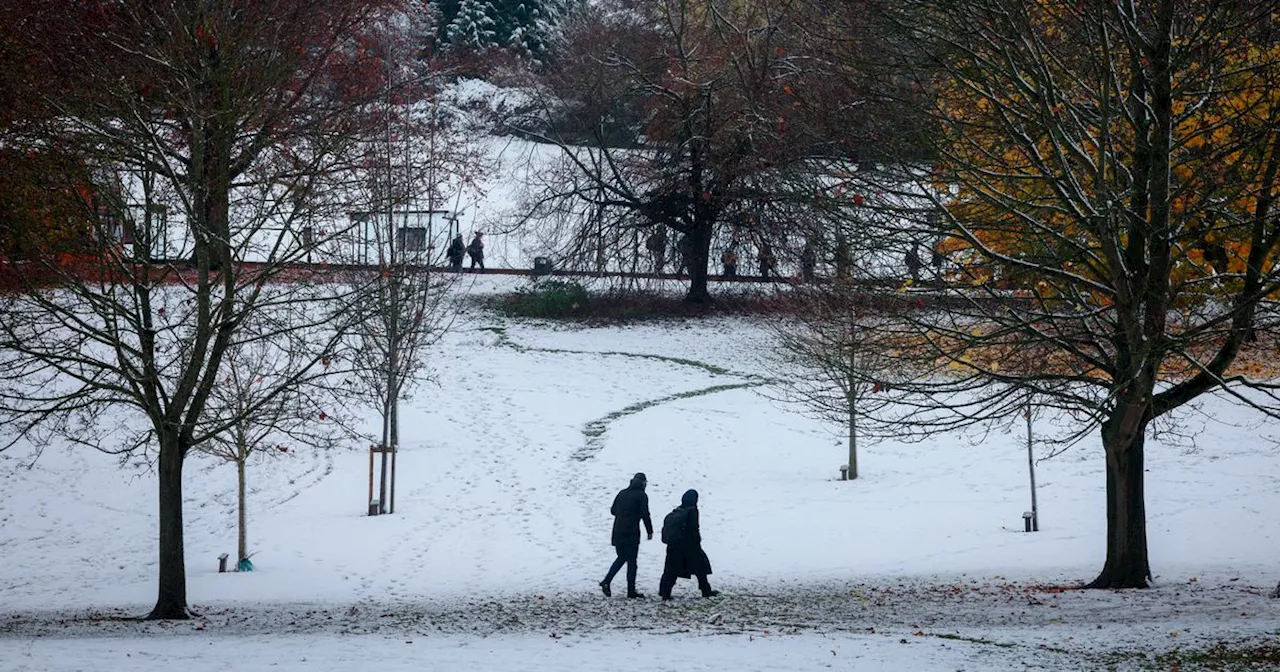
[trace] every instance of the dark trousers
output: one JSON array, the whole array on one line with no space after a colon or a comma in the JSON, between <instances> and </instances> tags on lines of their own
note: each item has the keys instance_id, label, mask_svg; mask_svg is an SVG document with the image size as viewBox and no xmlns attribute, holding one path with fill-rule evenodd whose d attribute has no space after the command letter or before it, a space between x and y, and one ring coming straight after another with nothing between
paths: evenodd
<instances>
[{"instance_id":1,"label":"dark trousers","mask_svg":"<svg viewBox=\"0 0 1280 672\"><path fill-rule=\"evenodd\" d=\"M617 556L604 580L604 584L610 584L623 565L627 565L627 580L628 594L634 594L636 589L637 563L639 544L625 544L615 546Z\"/></svg>"},{"instance_id":2,"label":"dark trousers","mask_svg":"<svg viewBox=\"0 0 1280 672\"><path fill-rule=\"evenodd\" d=\"M675 584L678 578L677 574L664 572L660 580L659 593L661 597L670 597ZM701 593L705 596L709 594L712 590L706 574L696 574L695 576Z\"/></svg>"}]
</instances>

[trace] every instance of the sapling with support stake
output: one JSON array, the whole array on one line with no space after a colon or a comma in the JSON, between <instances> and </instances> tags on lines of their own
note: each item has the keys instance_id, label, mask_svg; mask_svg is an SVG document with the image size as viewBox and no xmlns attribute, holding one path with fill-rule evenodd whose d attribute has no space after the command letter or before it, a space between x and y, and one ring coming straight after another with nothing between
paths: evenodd
<instances>
[{"instance_id":1,"label":"sapling with support stake","mask_svg":"<svg viewBox=\"0 0 1280 672\"><path fill-rule=\"evenodd\" d=\"M860 439L877 439L893 433L893 428L876 422L879 411L892 402L890 375L881 353L888 346L878 340L875 317L861 305L853 307L844 304L845 294L796 288L789 299L797 303L797 310L774 323L778 349L771 367L778 380L779 400L795 406L803 412L844 427L847 444L847 462L840 466L841 480L857 480L859 473L858 449Z\"/></svg>"},{"instance_id":2,"label":"sapling with support stake","mask_svg":"<svg viewBox=\"0 0 1280 672\"><path fill-rule=\"evenodd\" d=\"M355 340L356 364L352 379L354 395L377 410L381 421L381 435L374 452L380 454L376 513L395 513L394 482L399 436L399 404L428 374L426 354L451 325L450 290L459 276L432 272L433 267L441 265L448 240L436 235L454 233L458 214L438 208L447 189L458 189L477 178L486 165L475 142L464 136L440 110L436 95L441 80L438 63L428 58L426 79L410 73L392 73L380 104L382 139L368 143L366 150L374 169L360 186L367 209L351 216L369 225L356 251L360 258L372 258L374 268L356 272L371 286ZM385 66L402 61L394 56L400 52L416 53L413 44L384 43Z\"/></svg>"},{"instance_id":3,"label":"sapling with support stake","mask_svg":"<svg viewBox=\"0 0 1280 672\"><path fill-rule=\"evenodd\" d=\"M257 455L266 459L287 457L306 451L319 453L331 450L353 434L334 410L341 407L341 390L331 389L327 383L336 366L333 356L324 357L312 375L290 377L289 372L297 370L304 348L297 340L311 336L305 332L275 334L269 320L257 319L246 325L224 355L219 374L219 383L211 391L204 424L210 428L210 438L195 448L203 454L235 464L237 472L237 554L236 571L252 571L253 565L248 547L248 505L247 470L250 459Z\"/></svg>"}]
</instances>

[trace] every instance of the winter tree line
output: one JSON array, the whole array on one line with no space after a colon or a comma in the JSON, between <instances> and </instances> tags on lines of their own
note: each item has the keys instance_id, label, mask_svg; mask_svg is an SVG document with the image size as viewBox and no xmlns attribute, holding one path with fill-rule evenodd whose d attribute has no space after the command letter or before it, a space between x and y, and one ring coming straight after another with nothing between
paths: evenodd
<instances>
[{"instance_id":1,"label":"winter tree line","mask_svg":"<svg viewBox=\"0 0 1280 672\"><path fill-rule=\"evenodd\" d=\"M380 445L397 445L397 404L421 376L433 342L447 326L448 280L399 232L481 178L488 163L466 118L444 101L451 83L481 76L521 95L487 120L487 132L521 137L544 158L523 184L519 206L502 225L539 237L568 264L621 267L655 230L682 239L690 303L713 303L708 271L717 251L766 245L779 256L821 268L816 281L791 288L778 340L798 383L786 392L849 428L851 458L859 436L925 437L1049 408L1075 419L1063 443L1100 436L1106 467L1107 554L1093 588L1143 587L1150 579L1143 483L1145 440L1205 394L1226 395L1271 417L1280 416L1274 373L1280 173L1280 2L905 0L886 2L631 0L594 3L377 0L179 0L153 4L18 0L0 10L0 212L0 409L7 443L60 441L152 459L159 484L159 577L155 619L188 615L183 551L182 469L191 450L213 451L242 467L253 451L347 441L337 399L361 398L383 418ZM932 280L903 279L886 270L923 255L936 265Z\"/></svg>"}]
</instances>

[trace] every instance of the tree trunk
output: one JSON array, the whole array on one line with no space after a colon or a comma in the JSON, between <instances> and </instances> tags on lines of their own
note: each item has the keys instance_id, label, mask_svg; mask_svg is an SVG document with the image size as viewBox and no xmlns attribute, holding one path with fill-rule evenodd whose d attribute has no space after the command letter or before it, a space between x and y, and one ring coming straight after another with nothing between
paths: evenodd
<instances>
[{"instance_id":1,"label":"tree trunk","mask_svg":"<svg viewBox=\"0 0 1280 672\"><path fill-rule=\"evenodd\" d=\"M857 478L858 474L857 459L857 433L856 428L857 420L856 405L853 399L849 399L849 406L848 447L848 476L849 480L853 480Z\"/></svg>"},{"instance_id":2,"label":"tree trunk","mask_svg":"<svg viewBox=\"0 0 1280 672\"><path fill-rule=\"evenodd\" d=\"M857 478L857 407L859 384L856 374L858 370L857 351L857 333L852 322L849 326L849 357L847 362L846 391L846 402L848 406L848 477L851 481Z\"/></svg>"},{"instance_id":3,"label":"tree trunk","mask_svg":"<svg viewBox=\"0 0 1280 672\"><path fill-rule=\"evenodd\" d=\"M390 443L388 447L392 450L391 457L390 480L388 495L389 503L387 512L394 515L396 464L395 460L397 455L399 439L398 408L400 391L397 383L397 388L393 393L390 409Z\"/></svg>"},{"instance_id":4,"label":"tree trunk","mask_svg":"<svg viewBox=\"0 0 1280 672\"><path fill-rule=\"evenodd\" d=\"M245 459L236 461L238 481L238 559L243 560L248 557L247 546L246 477L246 466Z\"/></svg>"},{"instance_id":5,"label":"tree trunk","mask_svg":"<svg viewBox=\"0 0 1280 672\"><path fill-rule=\"evenodd\" d=\"M176 437L162 436L160 444L159 471L159 578L157 602L147 619L189 619L190 615L187 609L183 531L183 493L182 472L184 453Z\"/></svg>"},{"instance_id":6,"label":"tree trunk","mask_svg":"<svg viewBox=\"0 0 1280 672\"><path fill-rule=\"evenodd\" d=\"M690 242L689 257L687 261L690 283L688 292L684 300L691 303L708 304L711 300L708 288L708 272L711 238L711 226L709 222L699 222L689 233Z\"/></svg>"},{"instance_id":7,"label":"tree trunk","mask_svg":"<svg viewBox=\"0 0 1280 672\"><path fill-rule=\"evenodd\" d=\"M1143 454L1146 425L1144 421L1128 440L1118 430L1119 422L1114 417L1103 424L1102 433L1106 456L1107 508L1107 552L1104 567L1099 575L1086 588L1116 589L1123 588L1146 588L1151 575L1149 562L1145 520Z\"/></svg>"}]
</instances>

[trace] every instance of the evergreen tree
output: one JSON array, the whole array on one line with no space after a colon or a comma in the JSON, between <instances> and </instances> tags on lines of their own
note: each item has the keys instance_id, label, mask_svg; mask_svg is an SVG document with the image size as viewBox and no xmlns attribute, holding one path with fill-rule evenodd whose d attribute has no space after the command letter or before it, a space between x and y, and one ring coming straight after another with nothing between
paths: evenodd
<instances>
[{"instance_id":1,"label":"evergreen tree","mask_svg":"<svg viewBox=\"0 0 1280 672\"><path fill-rule=\"evenodd\" d=\"M448 29L458 14L460 6L460 0L435 0L429 4L435 16L435 35L438 45L448 45Z\"/></svg>"},{"instance_id":2,"label":"evergreen tree","mask_svg":"<svg viewBox=\"0 0 1280 672\"><path fill-rule=\"evenodd\" d=\"M480 51L501 46L496 29L497 23L494 18L497 12L488 0L459 0L457 14L447 23L445 31L445 41L454 48L464 48Z\"/></svg>"},{"instance_id":3,"label":"evergreen tree","mask_svg":"<svg viewBox=\"0 0 1280 672\"><path fill-rule=\"evenodd\" d=\"M439 15L440 27L438 36L442 43L456 48L481 50L501 47L535 63L542 63L560 31L559 25L569 3L562 0L437 0L432 4Z\"/></svg>"},{"instance_id":4,"label":"evergreen tree","mask_svg":"<svg viewBox=\"0 0 1280 672\"><path fill-rule=\"evenodd\" d=\"M541 13L541 4L535 0L507 0L502 16L502 35L506 48L523 58L537 60L543 49L537 18Z\"/></svg>"}]
</instances>

